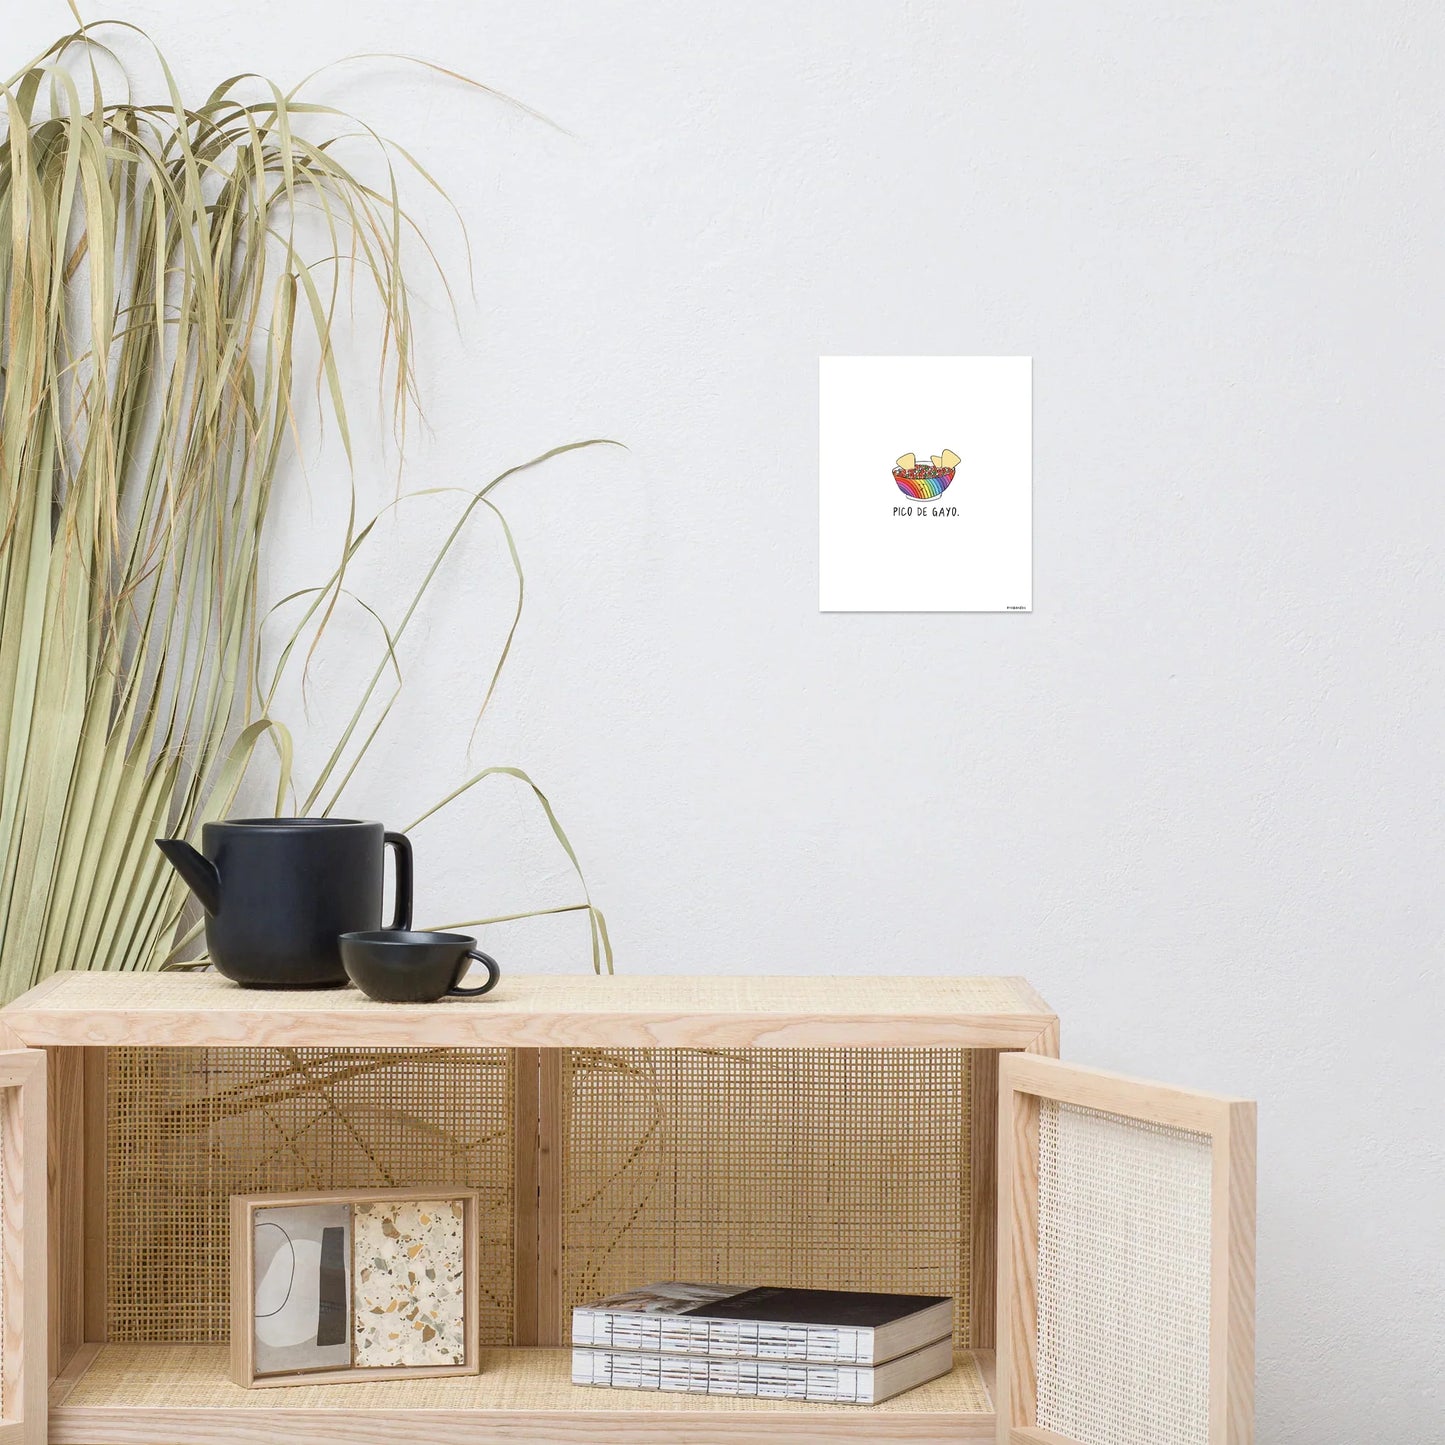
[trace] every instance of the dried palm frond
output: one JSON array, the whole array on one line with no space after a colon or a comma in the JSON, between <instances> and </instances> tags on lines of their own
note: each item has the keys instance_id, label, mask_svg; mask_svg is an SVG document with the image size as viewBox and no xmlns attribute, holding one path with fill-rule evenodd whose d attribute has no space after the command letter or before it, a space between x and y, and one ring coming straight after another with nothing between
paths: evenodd
<instances>
[{"instance_id":1,"label":"dried palm frond","mask_svg":"<svg viewBox=\"0 0 1445 1445\"><path fill-rule=\"evenodd\" d=\"M138 102L98 25L80 25L6 82L0 154L0 932L0 998L8 998L58 968L136 969L160 966L184 939L185 890L151 841L225 815L263 739L275 741L278 812L290 792L291 735L269 709L276 687L258 688L258 557L279 464L296 422L299 356L316 349L316 387L349 459L352 443L332 326L350 285L369 286L380 308L379 375L394 429L402 439L416 396L403 238L430 253L401 203L401 176L436 185L415 160L348 116L253 76L236 76L191 107L158 50L163 99ZM304 806L330 807L374 739L379 721L357 738L362 711L394 660L399 632L385 637L376 680ZM341 538L337 571L311 595L305 621L322 627L344 592L345 568L368 528ZM337 141L359 135L374 141L385 181L374 184L339 160ZM587 899L595 967L611 966L604 923ZM318 213L331 249L318 256L306 248ZM537 794L561 843L577 861L545 799ZM127 39L144 35L129 24L107 23ZM485 503L491 482L466 507Z\"/></svg>"}]
</instances>

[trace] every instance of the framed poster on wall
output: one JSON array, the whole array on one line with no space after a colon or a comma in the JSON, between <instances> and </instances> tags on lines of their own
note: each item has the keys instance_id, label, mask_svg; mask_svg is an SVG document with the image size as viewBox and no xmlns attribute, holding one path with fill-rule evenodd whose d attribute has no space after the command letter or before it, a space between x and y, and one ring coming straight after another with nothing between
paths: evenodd
<instances>
[{"instance_id":1,"label":"framed poster on wall","mask_svg":"<svg viewBox=\"0 0 1445 1445\"><path fill-rule=\"evenodd\" d=\"M819 378L820 532L819 598L821 611L1030 611L1032 607L1032 414L1030 357L952 357L821 357Z\"/></svg>"}]
</instances>

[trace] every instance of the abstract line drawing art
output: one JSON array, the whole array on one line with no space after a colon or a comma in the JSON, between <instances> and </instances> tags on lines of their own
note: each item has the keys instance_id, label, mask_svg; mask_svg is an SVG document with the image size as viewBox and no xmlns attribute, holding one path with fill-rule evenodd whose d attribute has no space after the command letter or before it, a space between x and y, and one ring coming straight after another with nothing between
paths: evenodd
<instances>
[{"instance_id":1,"label":"abstract line drawing art","mask_svg":"<svg viewBox=\"0 0 1445 1445\"><path fill-rule=\"evenodd\" d=\"M351 1209L345 1204L318 1204L259 1210L255 1222L255 1358L258 1373L296 1372L348 1366L351 1362L349 1276Z\"/></svg>"}]
</instances>

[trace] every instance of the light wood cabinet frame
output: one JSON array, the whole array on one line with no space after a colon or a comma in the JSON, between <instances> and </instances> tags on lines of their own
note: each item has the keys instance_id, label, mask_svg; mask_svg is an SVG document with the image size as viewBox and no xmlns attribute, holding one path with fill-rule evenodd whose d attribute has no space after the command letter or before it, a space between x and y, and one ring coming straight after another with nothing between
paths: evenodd
<instances>
[{"instance_id":1,"label":"light wood cabinet frame","mask_svg":"<svg viewBox=\"0 0 1445 1445\"><path fill-rule=\"evenodd\" d=\"M3 1321L0 1325L0 1445L43 1445L47 1437L48 1329L48 1293L47 1184L49 1169L46 1117L47 1067L44 1053L22 1050L0 1052L0 1300L3 1304Z\"/></svg>"},{"instance_id":2,"label":"light wood cabinet frame","mask_svg":"<svg viewBox=\"0 0 1445 1445\"><path fill-rule=\"evenodd\" d=\"M1182 1118L1216 1132L1217 1196L1229 1199L1215 1223L1224 1305L1214 1348L1226 1362L1214 1383L1229 1432L1211 1436L1211 1445L1249 1445L1252 1366L1253 1107L1059 1067L1059 1019L1023 979L696 978L644 976L507 979L485 1003L373 1006L347 994L248 994L211 975L118 975L58 974L0 1012L0 1039L27 1051L0 1056L7 1194L6 1267L22 1285L20 1312L6 1308L6 1363L23 1362L0 1445L243 1445L303 1433L310 1445L463 1445L487 1435L540 1445L686 1442L690 1445L751 1445L790 1440L946 1445L997 1439L1009 1445L1068 1445L1034 1428L1028 1409L1027 1279L1030 1250L1027 1174L1031 1148L1037 1170L1037 1100L1061 1096L1106 1111ZM998 1411L981 1412L927 1386L874 1408L841 1407L575 1389L566 1381L561 1267L564 1050L656 1048L967 1048L975 1051L971 1100L971 1352ZM105 1244L106 1051L111 1047L502 1048L512 1050L514 1349L482 1349L479 1376L431 1382L441 1395L406 1397L420 1382L400 1380L372 1387L325 1385L245 1391L228 1383L226 1346L125 1345L106 1341ZM47 1138L46 1074L54 1091ZM995 1346L1008 1372L994 1380ZM49 1159L48 1209L41 1175Z\"/></svg>"}]
</instances>

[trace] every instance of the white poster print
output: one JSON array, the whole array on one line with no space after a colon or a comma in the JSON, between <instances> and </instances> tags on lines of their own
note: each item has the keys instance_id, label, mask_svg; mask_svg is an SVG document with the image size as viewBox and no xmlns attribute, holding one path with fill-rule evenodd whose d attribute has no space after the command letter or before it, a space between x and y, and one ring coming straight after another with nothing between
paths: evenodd
<instances>
[{"instance_id":1,"label":"white poster print","mask_svg":"<svg viewBox=\"0 0 1445 1445\"><path fill-rule=\"evenodd\" d=\"M824 611L1030 611L1032 606L1031 359L1026 357L822 357L820 361L820 609Z\"/></svg>"}]
</instances>

